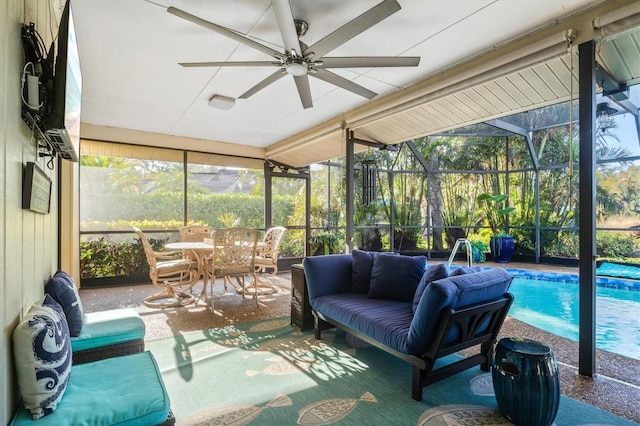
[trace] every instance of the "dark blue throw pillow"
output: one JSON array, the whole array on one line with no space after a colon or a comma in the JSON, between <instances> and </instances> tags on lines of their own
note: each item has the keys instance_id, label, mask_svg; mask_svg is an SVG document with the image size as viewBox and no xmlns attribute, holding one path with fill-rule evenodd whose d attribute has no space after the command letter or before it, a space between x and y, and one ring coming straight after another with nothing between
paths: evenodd
<instances>
[{"instance_id":1,"label":"dark blue throw pillow","mask_svg":"<svg viewBox=\"0 0 640 426\"><path fill-rule=\"evenodd\" d=\"M83 324L84 314L80 299L73 278L67 273L59 270L48 282L45 287L45 293L49 294L63 309L67 320L70 336L77 337L80 333Z\"/></svg>"},{"instance_id":2,"label":"dark blue throw pillow","mask_svg":"<svg viewBox=\"0 0 640 426\"><path fill-rule=\"evenodd\" d=\"M372 252L357 250L352 250L352 285L351 287L352 291L362 293L367 293L369 290L371 276L371 272L376 252Z\"/></svg>"},{"instance_id":3,"label":"dark blue throw pillow","mask_svg":"<svg viewBox=\"0 0 640 426\"><path fill-rule=\"evenodd\" d=\"M374 259L379 255L396 256L396 253L384 252L373 252L354 249L352 252L352 284L351 289L353 292L364 293L368 293L370 287L371 275Z\"/></svg>"},{"instance_id":4,"label":"dark blue throw pillow","mask_svg":"<svg viewBox=\"0 0 640 426\"><path fill-rule=\"evenodd\" d=\"M422 256L376 256L373 263L370 286L368 294L369 298L385 299L412 302L416 289L425 270L426 264L426 257Z\"/></svg>"},{"instance_id":5,"label":"dark blue throw pillow","mask_svg":"<svg viewBox=\"0 0 640 426\"><path fill-rule=\"evenodd\" d=\"M445 278L449 276L449 268L447 263L441 263L431 266L426 269L416 290L414 294L413 301L413 305L412 307L414 315L415 313L419 302L425 290L430 283L437 280Z\"/></svg>"}]
</instances>

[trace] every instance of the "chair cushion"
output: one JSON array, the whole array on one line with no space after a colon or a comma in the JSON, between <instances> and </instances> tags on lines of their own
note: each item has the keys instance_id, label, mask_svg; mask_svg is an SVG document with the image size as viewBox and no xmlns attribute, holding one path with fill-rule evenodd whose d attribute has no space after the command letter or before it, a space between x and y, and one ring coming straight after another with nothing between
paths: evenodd
<instances>
[{"instance_id":1,"label":"chair cushion","mask_svg":"<svg viewBox=\"0 0 640 426\"><path fill-rule=\"evenodd\" d=\"M376 256L374 260L371 275L371 280L368 295L371 298L385 299L412 302L416 290L424 272L426 267L426 256Z\"/></svg>"},{"instance_id":2,"label":"chair cushion","mask_svg":"<svg viewBox=\"0 0 640 426\"><path fill-rule=\"evenodd\" d=\"M428 285L433 281L445 278L449 275L449 268L447 263L440 263L435 265L427 267L416 290L414 294L412 307L414 315L416 311L419 301Z\"/></svg>"},{"instance_id":3,"label":"chair cushion","mask_svg":"<svg viewBox=\"0 0 640 426\"><path fill-rule=\"evenodd\" d=\"M53 299L63 308L71 336L78 336L82 330L84 313L83 309L77 288L73 279L68 273L62 271L58 271L51 277L45 286L45 293L50 294Z\"/></svg>"},{"instance_id":4,"label":"chair cushion","mask_svg":"<svg viewBox=\"0 0 640 426\"><path fill-rule=\"evenodd\" d=\"M71 338L71 347L74 352L141 339L144 339L145 333L145 326L139 314L132 308L126 308L89 313L85 314L85 323L79 336Z\"/></svg>"},{"instance_id":5,"label":"chair cushion","mask_svg":"<svg viewBox=\"0 0 640 426\"><path fill-rule=\"evenodd\" d=\"M179 272L194 266L194 262L188 259L175 259L177 260L172 260L157 262L156 269L159 275L164 275L169 274L175 272Z\"/></svg>"},{"instance_id":6,"label":"chair cushion","mask_svg":"<svg viewBox=\"0 0 640 426\"><path fill-rule=\"evenodd\" d=\"M28 418L38 419L53 412L64 395L71 372L72 360L69 331L62 307L49 295L45 294L41 300L33 305L29 311L13 332L14 360L16 368L18 384Z\"/></svg>"},{"instance_id":7,"label":"chair cushion","mask_svg":"<svg viewBox=\"0 0 640 426\"><path fill-rule=\"evenodd\" d=\"M64 398L60 402L56 411L34 423L28 415L25 409L20 409L13 420L12 426L34 424L40 426L59 425L158 425L165 422L169 413L170 402L156 362L150 352L142 352L135 354L111 358L73 366L72 372Z\"/></svg>"}]
</instances>

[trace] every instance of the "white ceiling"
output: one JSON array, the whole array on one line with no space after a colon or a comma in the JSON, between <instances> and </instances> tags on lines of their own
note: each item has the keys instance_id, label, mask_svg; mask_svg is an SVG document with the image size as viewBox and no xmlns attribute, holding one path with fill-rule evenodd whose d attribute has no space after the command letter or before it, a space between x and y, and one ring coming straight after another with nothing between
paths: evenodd
<instances>
[{"instance_id":1,"label":"white ceiling","mask_svg":"<svg viewBox=\"0 0 640 426\"><path fill-rule=\"evenodd\" d=\"M271 68L184 68L178 62L225 61L263 61L272 59L267 55L168 13L167 7L172 6L245 35L276 50L283 51L280 34L270 0L72 0L83 78L82 109L83 136L141 143L188 148L205 152L233 153L237 155L264 156L268 148L342 115L412 85L512 40L603 3L598 0L398 0L402 9L334 50L326 56L421 56L420 66L410 68L340 69L331 71L380 94L370 100L314 78L309 78L314 108L303 109L292 77L287 75L248 99L238 99L231 110L221 110L208 107L208 99L215 94L236 98L275 70ZM309 22L309 30L302 40L311 45L377 4L377 0L290 0L293 17ZM141 138L140 133L152 136Z\"/></svg>"}]
</instances>

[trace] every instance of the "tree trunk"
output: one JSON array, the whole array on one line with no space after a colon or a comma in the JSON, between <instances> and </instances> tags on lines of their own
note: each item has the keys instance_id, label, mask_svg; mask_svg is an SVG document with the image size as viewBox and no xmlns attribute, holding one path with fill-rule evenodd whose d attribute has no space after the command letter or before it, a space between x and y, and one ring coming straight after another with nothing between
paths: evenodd
<instances>
[{"instance_id":1,"label":"tree trunk","mask_svg":"<svg viewBox=\"0 0 640 426\"><path fill-rule=\"evenodd\" d=\"M444 249L443 240L443 216L442 212L443 206L441 182L440 174L431 173L428 177L430 180L430 199L429 201L431 205L431 224L434 228L432 230L432 246L433 250L439 251ZM432 152L430 160L431 166L431 170L438 170L438 152L435 148Z\"/></svg>"}]
</instances>

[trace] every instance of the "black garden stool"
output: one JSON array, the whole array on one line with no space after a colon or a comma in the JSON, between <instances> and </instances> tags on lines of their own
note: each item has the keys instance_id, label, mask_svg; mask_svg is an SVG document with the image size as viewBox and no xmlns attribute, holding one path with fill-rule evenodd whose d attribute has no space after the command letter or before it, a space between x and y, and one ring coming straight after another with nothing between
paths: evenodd
<instances>
[{"instance_id":1,"label":"black garden stool","mask_svg":"<svg viewBox=\"0 0 640 426\"><path fill-rule=\"evenodd\" d=\"M552 424L557 414L560 397L560 387L557 363L552 350L547 346L531 340L520 338L504 338L498 342L492 368L492 377L495 394L499 409L506 418L515 424L524 425L548 426Z\"/></svg>"}]
</instances>

